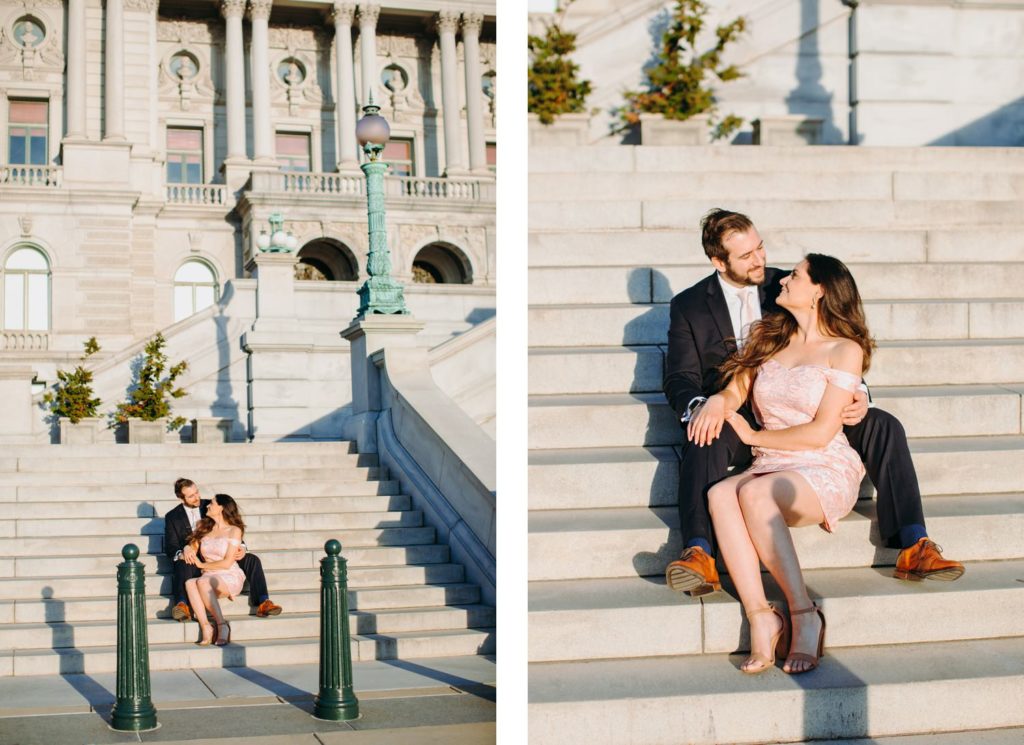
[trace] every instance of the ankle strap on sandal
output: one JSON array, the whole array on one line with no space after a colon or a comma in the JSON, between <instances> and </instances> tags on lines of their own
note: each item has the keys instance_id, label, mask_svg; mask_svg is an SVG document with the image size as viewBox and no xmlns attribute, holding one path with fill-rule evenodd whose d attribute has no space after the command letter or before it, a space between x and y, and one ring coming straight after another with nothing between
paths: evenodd
<instances>
[{"instance_id":1,"label":"ankle strap on sandal","mask_svg":"<svg viewBox=\"0 0 1024 745\"><path fill-rule=\"evenodd\" d=\"M759 608L751 610L746 612L746 616L749 618L755 615L768 612L773 613L777 613L775 608L771 603L767 607Z\"/></svg>"},{"instance_id":2,"label":"ankle strap on sandal","mask_svg":"<svg viewBox=\"0 0 1024 745\"><path fill-rule=\"evenodd\" d=\"M813 602L811 606L803 609L795 610L790 609L790 615L797 615L809 613L814 612L818 610L818 608Z\"/></svg>"}]
</instances>

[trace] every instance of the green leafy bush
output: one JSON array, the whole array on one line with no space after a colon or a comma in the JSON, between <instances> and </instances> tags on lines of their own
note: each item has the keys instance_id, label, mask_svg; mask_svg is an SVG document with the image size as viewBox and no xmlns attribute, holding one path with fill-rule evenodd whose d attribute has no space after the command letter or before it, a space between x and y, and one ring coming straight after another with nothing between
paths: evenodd
<instances>
[{"instance_id":1,"label":"green leafy bush","mask_svg":"<svg viewBox=\"0 0 1024 745\"><path fill-rule=\"evenodd\" d=\"M645 71L647 82L644 90L624 92L627 104L618 111L624 128L639 123L641 113L663 114L666 119L684 120L696 115L705 113L714 117L717 111L716 101L712 87L706 78L713 74L722 82L732 81L744 76L735 65L722 65L722 57L726 46L735 41L746 29L746 19L741 16L715 30L717 41L714 47L702 53L696 51L697 39L704 27L708 7L702 0L678 0L671 13L671 22L663 35L657 63ZM743 119L731 114L711 122L716 139L727 136L742 125Z\"/></svg>"},{"instance_id":2,"label":"green leafy bush","mask_svg":"<svg viewBox=\"0 0 1024 745\"><path fill-rule=\"evenodd\" d=\"M43 398L44 403L48 405L53 416L58 417L66 417L76 424L84 418L96 417L98 408L101 404L101 399L95 398L92 387L93 375L91 371L86 369L84 364L90 356L101 350L95 337L91 337L83 343L84 351L80 364L71 371L57 371L58 380L52 391L48 391Z\"/></svg>"},{"instance_id":3,"label":"green leafy bush","mask_svg":"<svg viewBox=\"0 0 1024 745\"><path fill-rule=\"evenodd\" d=\"M537 115L543 124L551 124L558 115L568 113L577 113L585 111L586 98L591 92L591 82L577 79L579 66L568 57L576 48L576 34L564 31L561 27L565 12L574 0L556 5L556 19L549 24L543 36L528 35L528 45L531 61L528 71L528 111Z\"/></svg>"},{"instance_id":4,"label":"green leafy bush","mask_svg":"<svg viewBox=\"0 0 1024 745\"><path fill-rule=\"evenodd\" d=\"M114 415L115 421L123 423L134 416L148 422L171 416L170 398L178 399L186 395L185 389L175 386L175 381L188 367L187 362L182 361L168 367L168 358L163 350L167 343L161 332L146 344L142 361L138 373L138 383L129 390L127 400L119 404ZM186 423L185 417L179 416L169 420L169 428L176 431Z\"/></svg>"}]
</instances>

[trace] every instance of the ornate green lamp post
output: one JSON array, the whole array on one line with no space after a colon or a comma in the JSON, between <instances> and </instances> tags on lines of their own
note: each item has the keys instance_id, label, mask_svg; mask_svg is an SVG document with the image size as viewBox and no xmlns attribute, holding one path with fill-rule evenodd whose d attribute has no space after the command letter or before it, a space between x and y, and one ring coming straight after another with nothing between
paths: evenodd
<instances>
[{"instance_id":1,"label":"ornate green lamp post","mask_svg":"<svg viewBox=\"0 0 1024 745\"><path fill-rule=\"evenodd\" d=\"M351 654L347 591L347 562L340 554L342 548L340 542L332 539L325 543L326 556L321 561L321 600L319 692L315 700L313 716L319 719L338 721L352 720L359 717L359 705L353 690Z\"/></svg>"},{"instance_id":2,"label":"ornate green lamp post","mask_svg":"<svg viewBox=\"0 0 1024 745\"><path fill-rule=\"evenodd\" d=\"M364 115L357 124L356 135L368 160L360 166L366 176L367 188L369 235L369 253L367 265L368 279L359 290L360 304L355 320L364 318L371 314L409 314L404 302L403 285L390 276L391 266L385 227L384 176L388 166L379 159L391 133L388 123L379 113L379 107L374 104L371 97L369 104L363 108Z\"/></svg>"},{"instance_id":3,"label":"ornate green lamp post","mask_svg":"<svg viewBox=\"0 0 1024 745\"><path fill-rule=\"evenodd\" d=\"M126 544L121 552L125 561L118 565L117 577L118 591L117 621L116 700L112 710L110 726L113 730L130 731L150 730L157 727L156 710L151 701L151 689L148 650L145 597L145 574L143 564L137 561L139 550L135 544Z\"/></svg>"}]
</instances>

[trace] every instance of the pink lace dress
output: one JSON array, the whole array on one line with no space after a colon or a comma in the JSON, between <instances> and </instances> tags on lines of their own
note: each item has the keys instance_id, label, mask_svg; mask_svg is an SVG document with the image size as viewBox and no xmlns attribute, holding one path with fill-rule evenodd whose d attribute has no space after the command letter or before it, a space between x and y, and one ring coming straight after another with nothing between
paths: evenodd
<instances>
[{"instance_id":1,"label":"pink lace dress","mask_svg":"<svg viewBox=\"0 0 1024 745\"><path fill-rule=\"evenodd\" d=\"M754 447L754 462L746 472L751 474L791 471L799 473L812 486L820 501L825 520L821 527L832 533L838 521L851 511L858 497L859 485L865 473L860 457L850 446L841 429L826 446L812 450L796 451ZM860 384L860 376L818 365L799 365L789 369L773 359L761 365L755 379L752 391L754 410L766 430L776 430L807 423L813 420L828 383L848 391L855 391Z\"/></svg>"},{"instance_id":2,"label":"pink lace dress","mask_svg":"<svg viewBox=\"0 0 1024 745\"><path fill-rule=\"evenodd\" d=\"M206 536L201 540L201 550L204 561L210 562L222 560L230 551L234 552L240 544L240 540L221 537ZM221 578L223 585L232 599L239 594L242 589L245 579L244 573L237 563L232 563L229 567L215 570L203 570L203 575Z\"/></svg>"}]
</instances>

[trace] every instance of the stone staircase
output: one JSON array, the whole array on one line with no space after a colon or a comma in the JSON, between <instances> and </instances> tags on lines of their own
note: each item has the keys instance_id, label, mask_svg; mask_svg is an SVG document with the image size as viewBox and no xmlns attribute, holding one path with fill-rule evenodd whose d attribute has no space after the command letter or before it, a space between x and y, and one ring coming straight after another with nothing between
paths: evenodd
<instances>
[{"instance_id":1,"label":"stone staircase","mask_svg":"<svg viewBox=\"0 0 1024 745\"><path fill-rule=\"evenodd\" d=\"M912 734L1019 726L1024 722L1024 434L1024 151L995 149L590 147L531 149L529 308L529 578L531 743L752 743ZM929 532L949 556L966 562L967 572L957 583L903 582L890 578L897 552L880 546L870 483L834 536L813 528L793 532L811 595L821 598L829 626L821 669L791 678L778 669L761 676L742 676L737 669L748 647L746 624L732 588L698 600L665 588L663 569L680 551L675 502L681 430L660 392L670 297L711 272L696 230L701 215L715 205L748 213L765 239L770 266L792 267L808 250L836 255L851 265L879 348L867 378L877 405L897 415L906 427L922 489Z\"/></svg>"},{"instance_id":2,"label":"stone staircase","mask_svg":"<svg viewBox=\"0 0 1024 745\"><path fill-rule=\"evenodd\" d=\"M151 670L316 663L319 655L319 563L326 540L340 539L348 564L353 660L455 656L494 653L495 610L481 602L480 588L465 581L463 566L451 562L448 547L438 542L436 533L373 455L358 454L348 442L277 443L185 445L8 446L0 454L0 500L6 508L0 522L0 675L113 672L116 665L116 569L125 543L139 544L145 566ZM275 618L250 616L247 595L222 604L233 628L233 643L225 648L197 647L198 624L170 621L170 565L162 551L163 515L178 503L171 484L181 475L197 481L205 498L222 491L236 497L247 525L246 544L262 560L271 596L285 611Z\"/></svg>"}]
</instances>

